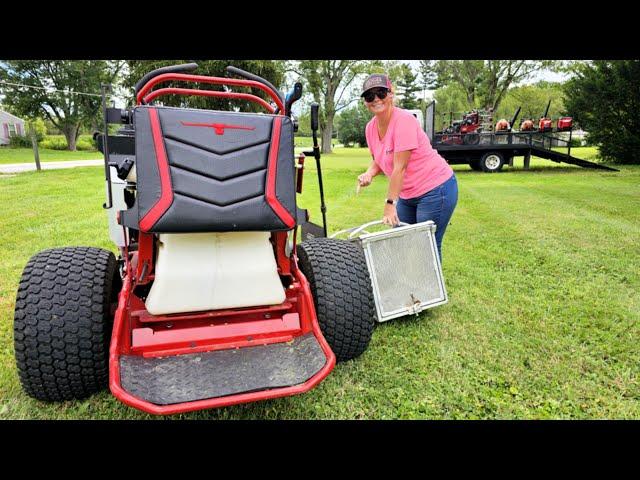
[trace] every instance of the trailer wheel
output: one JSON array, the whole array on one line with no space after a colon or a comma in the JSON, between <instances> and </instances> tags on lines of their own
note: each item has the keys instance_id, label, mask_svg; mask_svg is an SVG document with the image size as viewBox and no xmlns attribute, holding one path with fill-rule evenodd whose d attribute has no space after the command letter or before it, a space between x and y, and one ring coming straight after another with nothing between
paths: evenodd
<instances>
[{"instance_id":1,"label":"trailer wheel","mask_svg":"<svg viewBox=\"0 0 640 480\"><path fill-rule=\"evenodd\" d=\"M470 168L475 171L483 171L483 170L480 164L480 159L478 158L471 160L469 163Z\"/></svg>"},{"instance_id":2,"label":"trailer wheel","mask_svg":"<svg viewBox=\"0 0 640 480\"><path fill-rule=\"evenodd\" d=\"M504 164L504 158L502 154L498 152L486 152L482 157L480 161L480 166L484 172L492 173L497 172L501 170Z\"/></svg>"},{"instance_id":3,"label":"trailer wheel","mask_svg":"<svg viewBox=\"0 0 640 480\"><path fill-rule=\"evenodd\" d=\"M108 354L112 323L112 313L121 282L114 254L101 248L75 247L45 250L32 257L25 267L18 288L14 318L14 340L16 360L21 386L30 397L45 401L60 401L84 398L108 386Z\"/></svg>"},{"instance_id":4,"label":"trailer wheel","mask_svg":"<svg viewBox=\"0 0 640 480\"><path fill-rule=\"evenodd\" d=\"M375 305L370 277L363 251L357 244L344 240L325 238L317 238L303 242L296 247L299 260L299 267L309 282L314 300L318 321L322 332L338 361L346 361L357 357L364 352L370 342L375 324Z\"/></svg>"}]
</instances>

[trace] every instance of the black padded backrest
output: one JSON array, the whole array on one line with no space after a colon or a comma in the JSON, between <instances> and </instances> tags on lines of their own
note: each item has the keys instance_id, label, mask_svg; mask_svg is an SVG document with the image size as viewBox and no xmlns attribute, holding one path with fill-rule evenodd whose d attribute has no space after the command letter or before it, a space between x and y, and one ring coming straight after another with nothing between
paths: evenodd
<instances>
[{"instance_id":1,"label":"black padded backrest","mask_svg":"<svg viewBox=\"0 0 640 480\"><path fill-rule=\"evenodd\" d=\"M291 120L284 116L148 106L137 106L134 112L136 147L137 202L140 231L160 233L234 231L265 231L288 230L295 226L295 195L293 137L293 126Z\"/></svg>"}]
</instances>

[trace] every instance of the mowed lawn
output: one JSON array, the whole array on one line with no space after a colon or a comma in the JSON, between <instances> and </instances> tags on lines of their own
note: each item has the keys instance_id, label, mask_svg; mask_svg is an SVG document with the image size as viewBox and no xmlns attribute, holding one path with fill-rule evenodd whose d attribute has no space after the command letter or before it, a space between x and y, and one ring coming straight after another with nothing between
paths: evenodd
<instances>
[{"instance_id":1,"label":"mowed lawn","mask_svg":"<svg viewBox=\"0 0 640 480\"><path fill-rule=\"evenodd\" d=\"M337 366L328 378L307 394L251 404L179 415L173 418L206 419L459 419L463 418L538 419L576 418L593 419L640 418L640 167L620 167L620 173L559 166L539 160L529 172L518 168L497 174L474 173L466 166L456 167L461 195L443 246L444 273L450 302L415 317L406 317L378 325L368 350L358 359ZM112 249L105 224L103 171L99 168L82 168L0 177L0 249L0 418L59 419L133 419L156 418L121 404L107 390L84 401L47 404L30 399L20 389L15 366L12 331L14 299L21 271L30 256L43 249L68 245L88 245ZM356 177L370 161L366 149L339 149L322 159L330 231L334 231L381 218L387 183L382 176L356 196ZM320 222L317 180L311 157L305 175L305 190L298 204L311 209L313 221Z\"/></svg>"},{"instance_id":2,"label":"mowed lawn","mask_svg":"<svg viewBox=\"0 0 640 480\"><path fill-rule=\"evenodd\" d=\"M58 150L39 148L39 157L41 162L65 161L72 160L82 160L103 159L102 153L98 151L76 151ZM27 148L16 148L0 147L0 165L4 164L23 163L31 163L35 164L33 149Z\"/></svg>"}]
</instances>

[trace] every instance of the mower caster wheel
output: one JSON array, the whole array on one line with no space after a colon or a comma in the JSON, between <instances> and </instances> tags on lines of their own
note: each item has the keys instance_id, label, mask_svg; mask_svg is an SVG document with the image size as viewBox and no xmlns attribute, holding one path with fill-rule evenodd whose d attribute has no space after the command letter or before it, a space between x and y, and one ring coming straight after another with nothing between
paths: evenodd
<instances>
[{"instance_id":1,"label":"mower caster wheel","mask_svg":"<svg viewBox=\"0 0 640 480\"><path fill-rule=\"evenodd\" d=\"M114 308L121 283L114 254L103 249L83 247L70 247L46 250L34 255L25 266L18 289L14 317L14 341L16 361L21 384L28 396L45 401L58 401L82 399L108 386L108 356Z\"/></svg>"},{"instance_id":2,"label":"mower caster wheel","mask_svg":"<svg viewBox=\"0 0 640 480\"><path fill-rule=\"evenodd\" d=\"M337 361L346 361L357 357L365 351L371 339L375 323L375 305L370 277L363 251L357 244L344 240L325 238L316 238L300 243L297 248L300 268L310 284L320 328L329 345L336 356Z\"/></svg>"}]
</instances>

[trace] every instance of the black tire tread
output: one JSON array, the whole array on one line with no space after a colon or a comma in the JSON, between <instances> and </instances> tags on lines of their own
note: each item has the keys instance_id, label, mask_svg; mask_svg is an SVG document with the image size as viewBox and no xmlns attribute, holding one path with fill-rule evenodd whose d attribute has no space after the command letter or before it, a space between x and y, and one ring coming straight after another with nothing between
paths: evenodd
<instances>
[{"instance_id":1,"label":"black tire tread","mask_svg":"<svg viewBox=\"0 0 640 480\"><path fill-rule=\"evenodd\" d=\"M108 386L108 354L111 331L111 304L114 292L114 282L119 282L116 259L113 253L103 249L86 247L66 247L46 250L34 255L24 268L17 293L14 317L14 338L15 354L19 377L22 387L29 396L44 401L60 401L84 398Z\"/></svg>"},{"instance_id":2,"label":"black tire tread","mask_svg":"<svg viewBox=\"0 0 640 480\"><path fill-rule=\"evenodd\" d=\"M325 238L317 238L303 242L296 247L300 268L310 283L320 328L336 357L337 361L346 361L357 357L363 353L369 345L375 324L375 305L370 277L363 252L360 246L345 240Z\"/></svg>"}]
</instances>

